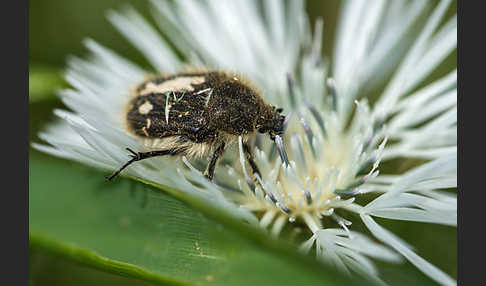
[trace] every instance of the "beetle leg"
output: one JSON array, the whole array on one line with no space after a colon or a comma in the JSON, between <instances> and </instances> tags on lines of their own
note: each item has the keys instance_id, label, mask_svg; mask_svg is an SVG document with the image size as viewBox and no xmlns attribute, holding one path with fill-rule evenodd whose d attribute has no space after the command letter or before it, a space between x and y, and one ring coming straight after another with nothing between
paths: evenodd
<instances>
[{"instance_id":1,"label":"beetle leg","mask_svg":"<svg viewBox=\"0 0 486 286\"><path fill-rule=\"evenodd\" d=\"M253 175L258 175L258 176L261 180L261 174L258 167L255 162L253 153L252 153L250 145L247 143L243 143L243 149L244 151L249 164L252 169ZM258 179L255 179L256 183L259 184L263 192L263 187Z\"/></svg>"},{"instance_id":2,"label":"beetle leg","mask_svg":"<svg viewBox=\"0 0 486 286\"><path fill-rule=\"evenodd\" d=\"M161 150L146 152L136 152L130 149L131 148L127 148L125 149L131 153L131 155L128 155L132 158L128 161L120 168L110 176L105 176L106 179L110 181L115 177L123 170L131 164L137 161L138 161L149 158L158 156L171 155L176 155L184 151L184 149L180 148L171 149L167 150Z\"/></svg>"},{"instance_id":3,"label":"beetle leg","mask_svg":"<svg viewBox=\"0 0 486 286\"><path fill-rule=\"evenodd\" d=\"M223 141L217 148L213 154L211 160L206 169L204 173L205 176L211 181L212 181L214 175L215 167L219 159L220 159L224 152L225 144Z\"/></svg>"}]
</instances>

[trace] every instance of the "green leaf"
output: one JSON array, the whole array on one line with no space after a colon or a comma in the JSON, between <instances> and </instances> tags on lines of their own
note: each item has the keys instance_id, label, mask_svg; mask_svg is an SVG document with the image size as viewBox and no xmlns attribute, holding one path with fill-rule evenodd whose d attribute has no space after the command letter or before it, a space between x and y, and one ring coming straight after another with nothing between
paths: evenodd
<instances>
[{"instance_id":1,"label":"green leaf","mask_svg":"<svg viewBox=\"0 0 486 286\"><path fill-rule=\"evenodd\" d=\"M34 65L29 68L29 103L50 99L54 99L56 97L54 95L56 91L66 85L62 78L59 70L54 68L38 65Z\"/></svg>"},{"instance_id":2,"label":"green leaf","mask_svg":"<svg viewBox=\"0 0 486 286\"><path fill-rule=\"evenodd\" d=\"M162 284L181 285L345 285L364 285L362 280L358 282L297 253L286 244L272 239L242 223L223 217L218 217L218 213L202 208L212 219L208 218L179 200L156 188L125 178L118 178L114 183L103 180L103 173L73 163L53 158L31 151L29 166L29 218L31 247L39 247L98 269Z\"/></svg>"},{"instance_id":3,"label":"green leaf","mask_svg":"<svg viewBox=\"0 0 486 286\"><path fill-rule=\"evenodd\" d=\"M92 267L88 267L84 265L51 253L39 248L29 250L29 285L34 286L67 286L105 285L128 286L152 286L156 285L155 283L102 271Z\"/></svg>"}]
</instances>

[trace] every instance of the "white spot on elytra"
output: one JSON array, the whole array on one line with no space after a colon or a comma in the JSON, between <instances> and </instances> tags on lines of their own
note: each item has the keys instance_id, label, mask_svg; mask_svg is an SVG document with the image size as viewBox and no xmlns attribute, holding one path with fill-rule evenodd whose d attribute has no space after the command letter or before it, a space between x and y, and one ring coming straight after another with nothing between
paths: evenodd
<instances>
[{"instance_id":1,"label":"white spot on elytra","mask_svg":"<svg viewBox=\"0 0 486 286\"><path fill-rule=\"evenodd\" d=\"M141 128L143 129L142 130L144 134L148 137L149 137L149 133L147 131L145 126Z\"/></svg>"},{"instance_id":2,"label":"white spot on elytra","mask_svg":"<svg viewBox=\"0 0 486 286\"><path fill-rule=\"evenodd\" d=\"M144 104L140 105L138 109L139 113L142 114L147 114L153 109L153 105L148 101L145 101Z\"/></svg>"},{"instance_id":3,"label":"white spot on elytra","mask_svg":"<svg viewBox=\"0 0 486 286\"><path fill-rule=\"evenodd\" d=\"M160 93L164 94L169 92L186 91L193 91L194 89L193 85L201 84L205 82L205 77L201 76L195 77L191 77L181 76L173 79L164 81L160 84L156 84L152 82L148 82L145 86L145 88L141 91L140 95L146 95L152 93Z\"/></svg>"}]
</instances>

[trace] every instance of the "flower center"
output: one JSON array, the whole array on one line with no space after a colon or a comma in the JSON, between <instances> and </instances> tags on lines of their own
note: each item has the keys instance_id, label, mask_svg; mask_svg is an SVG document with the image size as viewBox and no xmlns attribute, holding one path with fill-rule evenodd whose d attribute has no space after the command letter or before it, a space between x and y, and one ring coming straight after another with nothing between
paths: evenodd
<instances>
[{"instance_id":1,"label":"flower center","mask_svg":"<svg viewBox=\"0 0 486 286\"><path fill-rule=\"evenodd\" d=\"M284 143L290 161L290 165L282 164L280 158L271 157L272 151L267 145L267 152L256 150L255 154L261 173L261 178L257 176L256 188L252 188L251 180L245 175L250 188L240 187L243 192L235 197L235 201L241 205L257 213L263 213L260 224L267 226L273 223L275 231L279 232L286 221L302 220L313 232L322 228L321 222L323 217L330 217L346 230L350 223L336 214L334 210L338 208L344 208L353 203L355 195L361 193L361 187L370 178L378 174L376 170L386 139L375 150L379 137L367 108L366 104L357 103L357 112L347 129L342 127L343 119L337 117L335 113L319 113L315 110L305 113L302 110L288 122L285 133ZM244 173L248 175L244 166L243 160L240 160Z\"/></svg>"}]
</instances>

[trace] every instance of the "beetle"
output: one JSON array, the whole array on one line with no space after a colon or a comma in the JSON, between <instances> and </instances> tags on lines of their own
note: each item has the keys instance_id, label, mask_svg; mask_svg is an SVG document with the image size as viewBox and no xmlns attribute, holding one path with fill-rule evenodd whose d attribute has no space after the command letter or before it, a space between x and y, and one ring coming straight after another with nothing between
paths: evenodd
<instances>
[{"instance_id":1,"label":"beetle","mask_svg":"<svg viewBox=\"0 0 486 286\"><path fill-rule=\"evenodd\" d=\"M190 71L169 75L158 75L150 77L138 85L134 90L134 94L126 107L125 117L126 129L129 134L140 140L149 151L145 152L136 152L128 147L131 159L106 179L111 180L118 175L121 171L134 162L158 156L175 155L185 155L189 157L201 157L205 155L212 154L204 174L209 180L213 180L216 164L227 148L237 141L240 135L243 139L243 150L254 174L261 176L260 172L255 162L251 147L247 141L258 133L269 134L271 140L275 142L283 163L289 164L283 144L282 137L284 131L285 116L281 114L283 109L266 103L263 99L261 92L246 79L240 75L223 71L214 70L210 71Z\"/></svg>"}]
</instances>

